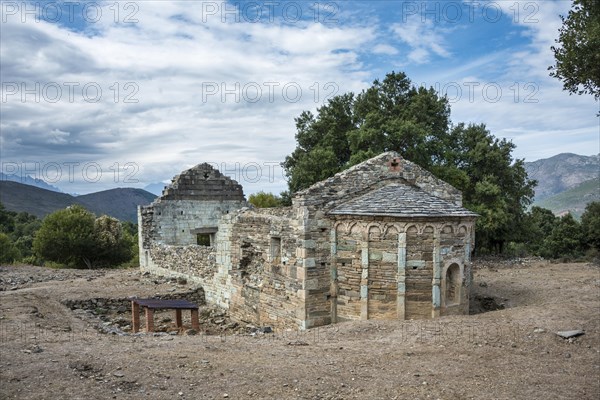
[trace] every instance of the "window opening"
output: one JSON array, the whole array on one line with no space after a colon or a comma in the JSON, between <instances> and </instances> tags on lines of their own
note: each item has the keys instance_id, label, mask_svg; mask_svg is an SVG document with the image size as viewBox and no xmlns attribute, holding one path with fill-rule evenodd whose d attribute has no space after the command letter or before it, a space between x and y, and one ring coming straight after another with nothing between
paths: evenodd
<instances>
[{"instance_id":1,"label":"window opening","mask_svg":"<svg viewBox=\"0 0 600 400\"><path fill-rule=\"evenodd\" d=\"M271 249L270 247L271 255L271 260L273 263L277 263L277 264L281 262L281 238L279 237L272 237L271 240Z\"/></svg>"}]
</instances>

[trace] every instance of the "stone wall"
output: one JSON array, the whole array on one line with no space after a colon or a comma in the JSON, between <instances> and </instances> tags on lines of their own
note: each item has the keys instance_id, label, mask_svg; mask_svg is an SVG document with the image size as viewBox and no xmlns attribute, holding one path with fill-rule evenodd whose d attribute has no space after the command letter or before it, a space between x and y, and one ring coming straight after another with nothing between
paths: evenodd
<instances>
[{"instance_id":1,"label":"stone wall","mask_svg":"<svg viewBox=\"0 0 600 400\"><path fill-rule=\"evenodd\" d=\"M334 224L330 304L334 321L369 319L426 319L441 315L468 313L470 279L470 250L472 242L474 218L445 218L443 222L420 220L402 220L386 217L374 217L336 216ZM455 293L451 297L448 292Z\"/></svg>"},{"instance_id":2,"label":"stone wall","mask_svg":"<svg viewBox=\"0 0 600 400\"><path fill-rule=\"evenodd\" d=\"M204 163L187 170L174 177L171 184L164 189L162 195L151 204L138 210L138 223L140 231L140 244L142 248L149 249L150 243L155 242L171 245L197 245L197 233L215 233L218 224L221 217L235 210L247 206L242 187L237 182L222 174L208 164Z\"/></svg>"},{"instance_id":3,"label":"stone wall","mask_svg":"<svg viewBox=\"0 0 600 400\"><path fill-rule=\"evenodd\" d=\"M266 209L240 211L231 218L231 256L229 274L231 276L232 292L230 303L230 315L242 320L257 324L283 328L292 325L299 327L303 318L298 313L303 307L299 294L302 279L298 277L298 265L296 255L298 244L296 229L297 222L291 216L291 209L276 210Z\"/></svg>"},{"instance_id":4,"label":"stone wall","mask_svg":"<svg viewBox=\"0 0 600 400\"><path fill-rule=\"evenodd\" d=\"M367 303L367 315L369 319L394 319L398 318L397 306L398 290L398 283L397 279L398 269L398 240L399 236L397 228L393 226L389 226L385 233L379 226L371 226L368 231L368 273L367 286L368 290Z\"/></svg>"},{"instance_id":5,"label":"stone wall","mask_svg":"<svg viewBox=\"0 0 600 400\"><path fill-rule=\"evenodd\" d=\"M473 244L474 232L466 226L462 225L455 225L447 224L441 229L440 234L441 274L441 300L440 304L441 310L441 315L462 314L467 314L469 309L469 302L472 273L470 255ZM455 282L450 282L452 273L447 272L454 264L457 268L455 277ZM450 300L448 295L451 290L455 292L455 298Z\"/></svg>"},{"instance_id":6,"label":"stone wall","mask_svg":"<svg viewBox=\"0 0 600 400\"><path fill-rule=\"evenodd\" d=\"M216 233L220 218L225 214L232 212L245 206L245 202L241 201L228 201L208 200L204 201L188 200L167 200L161 199L152 205L153 211L152 229L154 241L172 245L193 245L197 244L197 230L204 228L209 230L214 228L214 232Z\"/></svg>"},{"instance_id":7,"label":"stone wall","mask_svg":"<svg viewBox=\"0 0 600 400\"><path fill-rule=\"evenodd\" d=\"M360 164L298 193L294 198L292 207L273 209L247 209L241 186L204 163L177 176L156 202L139 210L141 269L160 275L183 277L202 286L208 302L228 308L231 316L241 321L278 328L309 328L345 320L370 319L412 319L467 312L470 281L470 251L472 247L475 216L471 214L420 216L355 215L327 213L342 203L392 183L417 186L428 195L417 195L417 199L431 195L457 205L461 203L461 192L392 152ZM196 245L196 235L211 232L210 246Z\"/></svg>"},{"instance_id":8,"label":"stone wall","mask_svg":"<svg viewBox=\"0 0 600 400\"><path fill-rule=\"evenodd\" d=\"M406 264L405 283L406 287L405 302L405 319L427 319L432 317L433 300L432 297L432 285L434 270L433 256L434 254L434 229L431 225L416 224L409 227L406 231Z\"/></svg>"},{"instance_id":9,"label":"stone wall","mask_svg":"<svg viewBox=\"0 0 600 400\"><path fill-rule=\"evenodd\" d=\"M204 280L212 279L217 270L216 257L216 251L214 246L201 246L197 245L181 246L173 246L157 243L153 243L150 248L149 254L154 266L167 269L177 273L192 276Z\"/></svg>"},{"instance_id":10,"label":"stone wall","mask_svg":"<svg viewBox=\"0 0 600 400\"><path fill-rule=\"evenodd\" d=\"M227 292L226 283L217 277L218 267L216 261L216 248L213 246L200 246L196 245L184 246L173 246L160 243L152 243L149 249L144 250L144 260L140 260L141 271L150 273L161 276L170 277L184 278L189 281L199 284L203 289L205 293L206 299L209 303L216 304L227 307L226 301L223 301L223 292Z\"/></svg>"},{"instance_id":11,"label":"stone wall","mask_svg":"<svg viewBox=\"0 0 600 400\"><path fill-rule=\"evenodd\" d=\"M360 319L361 313L361 302L360 289L362 277L362 251L363 233L360 225L356 224L349 227L342 228L339 225L336 234L337 239L336 246L336 258L334 262L334 275L337 279L337 295L334 295L336 309L337 321L352 320L356 320Z\"/></svg>"}]
</instances>

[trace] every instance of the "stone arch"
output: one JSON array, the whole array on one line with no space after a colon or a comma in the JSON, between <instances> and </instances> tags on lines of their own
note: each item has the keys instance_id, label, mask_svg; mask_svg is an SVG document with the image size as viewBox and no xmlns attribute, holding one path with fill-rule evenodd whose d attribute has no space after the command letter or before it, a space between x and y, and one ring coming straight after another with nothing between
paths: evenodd
<instances>
[{"instance_id":1,"label":"stone arch","mask_svg":"<svg viewBox=\"0 0 600 400\"><path fill-rule=\"evenodd\" d=\"M452 225L446 224L441 228L440 232L444 234L452 234L454 233L454 229Z\"/></svg>"},{"instance_id":2,"label":"stone arch","mask_svg":"<svg viewBox=\"0 0 600 400\"><path fill-rule=\"evenodd\" d=\"M356 235L361 233L361 228L359 223L357 222L351 222L353 223L349 223L347 227L347 233L351 235Z\"/></svg>"},{"instance_id":3,"label":"stone arch","mask_svg":"<svg viewBox=\"0 0 600 400\"><path fill-rule=\"evenodd\" d=\"M406 226L405 230L407 234L418 234L419 232L418 226L414 224L412 224Z\"/></svg>"},{"instance_id":4,"label":"stone arch","mask_svg":"<svg viewBox=\"0 0 600 400\"><path fill-rule=\"evenodd\" d=\"M445 307L461 304L463 273L464 273L462 264L453 259L452 261L448 262L444 269L442 277L443 297Z\"/></svg>"},{"instance_id":5,"label":"stone arch","mask_svg":"<svg viewBox=\"0 0 600 400\"><path fill-rule=\"evenodd\" d=\"M459 235L465 235L465 237L468 233L468 229L466 225L460 225L458 229L458 230Z\"/></svg>"},{"instance_id":6,"label":"stone arch","mask_svg":"<svg viewBox=\"0 0 600 400\"><path fill-rule=\"evenodd\" d=\"M434 225L428 224L426 225L424 225L422 229L422 233L435 233L436 231L436 229Z\"/></svg>"},{"instance_id":7,"label":"stone arch","mask_svg":"<svg viewBox=\"0 0 600 400\"><path fill-rule=\"evenodd\" d=\"M383 237L383 230L380 224L378 223L372 223L367 226L366 232L367 230L367 238L370 240L378 240Z\"/></svg>"},{"instance_id":8,"label":"stone arch","mask_svg":"<svg viewBox=\"0 0 600 400\"><path fill-rule=\"evenodd\" d=\"M400 229L394 225L393 224L389 224L385 226L384 230L383 237L387 239L391 237L397 239Z\"/></svg>"}]
</instances>

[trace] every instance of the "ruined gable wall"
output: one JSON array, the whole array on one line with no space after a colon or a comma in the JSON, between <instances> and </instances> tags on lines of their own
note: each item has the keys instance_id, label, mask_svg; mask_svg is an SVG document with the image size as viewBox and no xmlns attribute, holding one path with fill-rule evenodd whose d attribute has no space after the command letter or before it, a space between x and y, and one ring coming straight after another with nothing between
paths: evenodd
<instances>
[{"instance_id":1,"label":"ruined gable wall","mask_svg":"<svg viewBox=\"0 0 600 400\"><path fill-rule=\"evenodd\" d=\"M138 208L138 221L141 270L164 276L182 277L203 286L208 302L228 307L229 292L227 275L220 274L216 257L224 253L218 246L227 248L231 247L224 239L209 246L197 246L197 230L218 228L221 218L247 205L241 185L205 163L194 167L173 178L172 182L158 199L150 205ZM215 237L221 234L217 231Z\"/></svg>"},{"instance_id":2,"label":"ruined gable wall","mask_svg":"<svg viewBox=\"0 0 600 400\"><path fill-rule=\"evenodd\" d=\"M162 196L148 206L138 209L138 219L140 243L140 260L144 260L148 257L144 252L149 250L152 242L178 246L193 245L197 244L196 229L216 227L221 216L243 207L247 205L241 185L222 174L208 164L204 163L187 170L172 179L172 183L164 189Z\"/></svg>"},{"instance_id":3,"label":"ruined gable wall","mask_svg":"<svg viewBox=\"0 0 600 400\"><path fill-rule=\"evenodd\" d=\"M241 185L205 163L190 169L173 178L172 183L164 189L163 194L154 202L150 206L141 208L142 226L145 233L144 243L147 247L149 240L171 245L191 245L196 244L196 233L194 229L216 227L221 216L247 205Z\"/></svg>"}]
</instances>

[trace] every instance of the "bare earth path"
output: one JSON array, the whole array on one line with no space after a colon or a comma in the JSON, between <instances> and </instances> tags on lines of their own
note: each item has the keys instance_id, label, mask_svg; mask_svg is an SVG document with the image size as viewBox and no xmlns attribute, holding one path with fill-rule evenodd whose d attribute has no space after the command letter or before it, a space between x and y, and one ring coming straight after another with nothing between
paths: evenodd
<instances>
[{"instance_id":1,"label":"bare earth path","mask_svg":"<svg viewBox=\"0 0 600 400\"><path fill-rule=\"evenodd\" d=\"M457 316L425 321L370 321L347 323L300 332L248 333L256 329L233 323L213 310L204 310L202 324L211 334L129 334L130 309L113 304L89 303L89 299L125 299L129 296L145 297L162 294L187 296L194 288L184 282L172 282L142 275L136 270L104 271L51 270L35 267L0 267L0 399L289 399L600 399L600 268L587 264L551 264L539 262L515 266L488 264L475 271L475 295L507 308L468 316ZM559 338L554 332L582 328L586 334L570 340ZM170 331L169 312L156 315L157 324Z\"/></svg>"}]
</instances>

